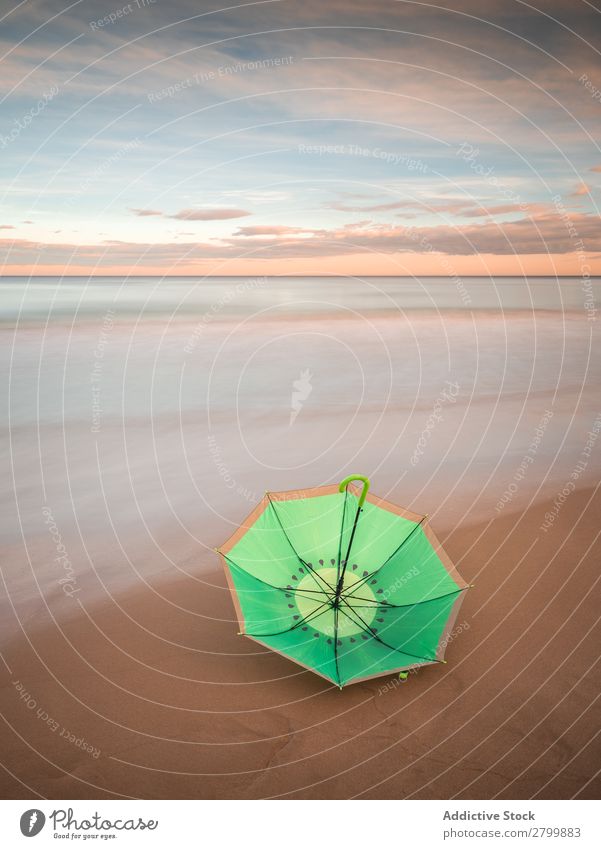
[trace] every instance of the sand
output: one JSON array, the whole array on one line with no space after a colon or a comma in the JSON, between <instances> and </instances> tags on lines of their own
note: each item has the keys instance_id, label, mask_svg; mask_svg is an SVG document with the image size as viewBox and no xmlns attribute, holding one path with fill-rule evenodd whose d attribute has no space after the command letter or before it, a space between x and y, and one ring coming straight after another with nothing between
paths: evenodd
<instances>
[{"instance_id":1,"label":"sand","mask_svg":"<svg viewBox=\"0 0 601 849\"><path fill-rule=\"evenodd\" d=\"M112 303L120 282L71 281L68 287L13 281L9 303L26 310L19 327L0 326L0 383L8 403L9 430L0 445L8 471L1 479L0 698L3 796L189 798L460 798L597 797L599 793L599 551L600 501L591 495L601 476L599 327L582 310L580 281L470 280L466 281L473 309L463 309L448 280L409 283L280 279L222 302L223 282L139 280ZM267 488L273 491L337 482L351 472L369 474L376 494L431 518L431 524L472 589L464 602L446 655L449 665L425 667L403 684L386 677L339 690L318 677L241 636L214 547L227 539ZM574 474L577 490L552 507ZM189 315L177 312L184 293L192 299ZM149 315L139 308L153 291ZM59 293L61 311L47 313ZM527 295L538 309L524 309Z\"/></svg>"},{"instance_id":2,"label":"sand","mask_svg":"<svg viewBox=\"0 0 601 849\"><path fill-rule=\"evenodd\" d=\"M588 488L570 494L549 531L540 530L550 504L541 502L520 513L507 512L487 521L444 528L433 516L433 525L466 579L475 584L464 603L447 654L448 665L423 668L402 684L390 676L337 690L322 679L238 635L233 606L215 555L180 551L183 577L152 579L95 604L78 603L59 620L41 613L23 625L3 653L2 796L9 798L318 798L598 798L601 791L599 719L599 527L601 496Z\"/></svg>"}]
</instances>

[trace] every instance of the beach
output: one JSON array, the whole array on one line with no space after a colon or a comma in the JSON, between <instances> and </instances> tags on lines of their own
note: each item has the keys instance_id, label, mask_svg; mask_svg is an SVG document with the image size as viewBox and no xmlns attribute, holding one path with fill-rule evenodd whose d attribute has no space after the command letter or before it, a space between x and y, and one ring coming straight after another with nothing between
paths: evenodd
<instances>
[{"instance_id":1,"label":"beach","mask_svg":"<svg viewBox=\"0 0 601 849\"><path fill-rule=\"evenodd\" d=\"M579 280L464 279L462 290L449 280L258 278L117 281L9 279L0 330L5 406L1 612L3 796L57 798L596 798L599 794L598 691L601 426L599 332ZM351 472L370 475L374 493L430 518L432 526L470 588L450 637L445 667L424 667L402 682L390 676L339 689L239 634L234 609L214 548L229 537L265 492L335 483Z\"/></svg>"}]
</instances>

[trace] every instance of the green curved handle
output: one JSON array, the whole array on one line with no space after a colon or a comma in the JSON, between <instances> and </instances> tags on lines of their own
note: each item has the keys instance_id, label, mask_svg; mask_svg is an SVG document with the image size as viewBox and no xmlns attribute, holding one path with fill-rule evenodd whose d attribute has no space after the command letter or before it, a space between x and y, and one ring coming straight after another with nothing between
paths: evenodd
<instances>
[{"instance_id":1,"label":"green curved handle","mask_svg":"<svg viewBox=\"0 0 601 849\"><path fill-rule=\"evenodd\" d=\"M358 507L361 509L366 499L368 491L370 487L370 480L365 476L352 474L345 478L339 485L339 492L343 492L353 480L363 481L363 489L359 499Z\"/></svg>"}]
</instances>

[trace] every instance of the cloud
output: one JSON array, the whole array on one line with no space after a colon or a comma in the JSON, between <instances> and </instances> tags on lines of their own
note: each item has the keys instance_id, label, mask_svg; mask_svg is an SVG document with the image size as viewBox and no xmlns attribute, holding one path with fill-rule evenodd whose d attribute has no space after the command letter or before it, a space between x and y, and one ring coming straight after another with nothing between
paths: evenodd
<instances>
[{"instance_id":1,"label":"cloud","mask_svg":"<svg viewBox=\"0 0 601 849\"><path fill-rule=\"evenodd\" d=\"M342 255L351 252L422 254L433 252L451 255L491 254L499 256L529 254L568 254L574 252L574 240L570 237L569 224L583 241L587 251L601 251L601 221L598 215L571 213L567 222L554 212L548 211L542 214L523 217L519 220L502 223L493 221L462 225L443 224L423 227L412 227L380 225L346 227L330 230L316 230L307 238L299 239L285 235L269 244L260 238L247 238L243 240L233 237L225 241L234 250L251 249L271 258L292 258Z\"/></svg>"},{"instance_id":2,"label":"cloud","mask_svg":"<svg viewBox=\"0 0 601 849\"><path fill-rule=\"evenodd\" d=\"M541 203L535 203L529 204L525 207L518 203L508 203L487 207L479 207L472 209L467 209L461 212L462 217L485 217L505 214L510 213L517 213L533 215L543 214L550 209L549 205Z\"/></svg>"},{"instance_id":3,"label":"cloud","mask_svg":"<svg viewBox=\"0 0 601 849\"><path fill-rule=\"evenodd\" d=\"M574 191L570 193L570 197L574 197L585 196L589 194L590 190L589 186L585 182L581 182L575 189Z\"/></svg>"},{"instance_id":4,"label":"cloud","mask_svg":"<svg viewBox=\"0 0 601 849\"><path fill-rule=\"evenodd\" d=\"M362 212L385 211L402 208L409 208L417 206L421 207L424 205L409 201L397 201L377 204L369 206L365 206L346 204L337 201L324 203L325 207L333 210L345 212Z\"/></svg>"},{"instance_id":5,"label":"cloud","mask_svg":"<svg viewBox=\"0 0 601 849\"><path fill-rule=\"evenodd\" d=\"M601 172L601 165L597 165L590 168L589 170L593 172Z\"/></svg>"},{"instance_id":6,"label":"cloud","mask_svg":"<svg viewBox=\"0 0 601 849\"><path fill-rule=\"evenodd\" d=\"M54 242L44 243L23 239L0 239L0 262L16 265L53 265L62 267L68 273L71 266L87 266L108 269L116 265L134 268L139 265L167 268L184 267L192 261L207 258L220 258L224 253L224 249L207 244L188 242L170 242L166 243L134 242L113 240L94 244L76 244L65 242Z\"/></svg>"},{"instance_id":7,"label":"cloud","mask_svg":"<svg viewBox=\"0 0 601 849\"><path fill-rule=\"evenodd\" d=\"M549 204L539 203L533 203L525 205L518 203L499 204L487 207L479 205L474 199L448 199L441 203L439 198L433 198L428 201L404 201L365 206L348 205L335 202L328 205L334 209L350 212L363 212L384 211L402 208L408 210L413 210L425 213L448 213L467 218L488 217L510 213L517 213L531 215L538 215L546 213L550 208ZM404 219L418 217L407 212L402 212L395 217Z\"/></svg>"},{"instance_id":8,"label":"cloud","mask_svg":"<svg viewBox=\"0 0 601 849\"><path fill-rule=\"evenodd\" d=\"M368 212L385 211L397 209L413 210L425 213L446 213L459 215L465 217L481 217L512 212L525 212L518 203L492 206L487 208L478 205L475 199L451 199L440 202L440 198L432 198L427 201L401 201L377 204L369 206L349 205L336 202L328 204L329 208L347 212ZM541 212L549 207L539 204L534 204L529 207L530 212ZM402 218L413 217L404 212L396 217Z\"/></svg>"},{"instance_id":9,"label":"cloud","mask_svg":"<svg viewBox=\"0 0 601 849\"><path fill-rule=\"evenodd\" d=\"M164 214L160 211L151 209L147 209L131 208L131 211L136 215L141 217L156 216L161 216Z\"/></svg>"},{"instance_id":10,"label":"cloud","mask_svg":"<svg viewBox=\"0 0 601 849\"><path fill-rule=\"evenodd\" d=\"M244 217L252 214L242 209L230 208L214 208L212 209L184 209L174 214L164 216L173 219L195 221L223 220Z\"/></svg>"},{"instance_id":11,"label":"cloud","mask_svg":"<svg viewBox=\"0 0 601 849\"><path fill-rule=\"evenodd\" d=\"M290 4L252 4L233 13L201 13L192 0L180 0L198 19L177 25L166 5L153 7L152 16L167 25L163 31L147 32L140 15L127 15L100 33L91 31L88 4L79 5L7 55L3 63L3 82L17 87L7 104L7 122L20 119L53 82L61 89L40 121L57 122L58 133L49 133L39 156L58 166L71 133L87 143L52 180L48 189L67 192L106 165L96 191L85 194L86 216L92 217L134 179L152 180L156 202L175 216L153 209L133 209L132 215L193 222L242 217L250 213L210 215L207 210L177 211L182 203L198 203L199 196L184 198L172 188L186 184L199 165L199 150L208 150L201 202L255 208L259 200L279 205L271 220L288 220L287 211L297 209L299 226L314 224L306 210L309 189L321 176L326 160L298 156L297 142L328 140L362 151L328 160L327 172L351 189L379 183L385 191L396 178L414 187L435 181L435 175L413 174L380 158L380 153L420 157L445 180L474 179L453 142L480 145L482 166L503 178L523 179L519 195L526 197L538 174L564 181L560 151L584 173L590 162L583 131L600 106L577 79L583 61L590 63L591 80L595 78L593 59L560 23L531 6L491 0L483 17L477 0L438 5L359 0L307 1L301 9ZM349 194L331 209L360 215L428 212L428 204L391 203L394 194L356 200ZM295 56L292 65L222 74L218 71L256 57ZM571 26L586 35L596 10L554 0L552 7L565 9ZM149 94L192 79L176 96L150 103ZM38 167L30 166L18 187L39 193ZM124 140L137 136L144 140L133 156L116 159ZM101 136L91 135L90 106L107 128ZM291 198L269 188L271 179L283 176ZM18 42L9 28L1 46L6 53ZM5 152L19 168L20 145L14 144ZM23 142L47 136L39 129L23 131ZM13 16L29 15L29 4L21 4ZM466 219L486 216L473 206ZM334 227L343 219L332 215L326 226ZM560 66L559 58L571 64L573 75ZM572 151L564 142L568 136L578 144ZM240 153L261 157L239 162ZM71 115L64 130L58 119ZM115 219L106 228L117 234ZM199 50L199 31L206 46Z\"/></svg>"},{"instance_id":12,"label":"cloud","mask_svg":"<svg viewBox=\"0 0 601 849\"><path fill-rule=\"evenodd\" d=\"M159 210L139 208L131 208L131 210L136 216L143 217L158 216L170 219L193 221L223 220L244 217L252 214L242 209L230 208L193 208L185 209L173 214L169 214Z\"/></svg>"},{"instance_id":13,"label":"cloud","mask_svg":"<svg viewBox=\"0 0 601 849\"><path fill-rule=\"evenodd\" d=\"M14 268L40 266L64 266L68 274L70 267L113 268L151 266L158 270L180 273L204 261L230 262L240 260L252 267L254 260L304 260L364 255L375 261L378 255L413 257L440 254L464 257L495 256L499 257L548 256L575 255L574 231L589 256L601 252L601 221L598 215L571 212L568 222L552 210L542 214L504 223L492 221L456 225L444 224L422 227L392 226L359 222L355 225L331 229L302 230L303 237L299 238L299 228L289 228L278 225L241 229L234 235L221 241L195 242L143 243L111 240L100 244L41 243L22 239L0 239L0 256Z\"/></svg>"},{"instance_id":14,"label":"cloud","mask_svg":"<svg viewBox=\"0 0 601 849\"><path fill-rule=\"evenodd\" d=\"M12 225L0 225L0 230L14 229L16 228Z\"/></svg>"},{"instance_id":15,"label":"cloud","mask_svg":"<svg viewBox=\"0 0 601 849\"><path fill-rule=\"evenodd\" d=\"M247 237L256 236L266 236L271 235L275 236L292 235L313 232L302 228L285 226L286 225L256 225L254 226L240 227L234 235Z\"/></svg>"}]
</instances>

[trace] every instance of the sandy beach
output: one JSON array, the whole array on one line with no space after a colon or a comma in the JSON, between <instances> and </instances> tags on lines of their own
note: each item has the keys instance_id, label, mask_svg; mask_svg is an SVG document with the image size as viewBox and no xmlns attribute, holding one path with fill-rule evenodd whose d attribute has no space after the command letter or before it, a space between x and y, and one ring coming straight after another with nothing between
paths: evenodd
<instances>
[{"instance_id":1,"label":"sandy beach","mask_svg":"<svg viewBox=\"0 0 601 849\"><path fill-rule=\"evenodd\" d=\"M600 498L589 489L571 495L552 534L538 530L549 505L541 504L520 515L508 514L492 522L441 532L446 548L475 587L464 603L447 656L448 667L424 668L403 683L385 677L339 691L314 675L236 635L233 609L221 571L208 571L202 577L153 582L56 622L43 615L5 649L2 700L5 710L2 740L4 762L3 794L13 799L32 794L52 798L349 798L597 798L600 790L598 721L599 563L598 525ZM194 558L182 565L194 572Z\"/></svg>"},{"instance_id":2,"label":"sandy beach","mask_svg":"<svg viewBox=\"0 0 601 849\"><path fill-rule=\"evenodd\" d=\"M345 289L334 307L297 311L301 282L280 283L280 306L273 315L234 300L216 318L168 317L168 283L155 314L135 321L125 306L92 306L77 319L66 310L48 323L31 311L17 327L7 324L0 330L10 429L3 448L7 471L0 497L4 518L0 609L3 796L64 798L594 798L600 793L598 720L599 646L599 362L596 326L575 310L559 310L543 284L531 284L541 308L526 312L509 284L503 311L491 309L485 281L468 281L477 309L462 312L449 305L448 283L439 284L441 309L382 309L380 296L366 300L358 289ZM351 471L371 474L373 492L420 514L425 513L465 579L472 583L447 647L448 666L423 668L402 684L390 676L339 689L237 634L234 609L214 548L227 539L269 487L272 491L339 481ZM566 282L559 302L576 301L579 293ZM345 310L354 297L363 304L355 317ZM181 300L182 281L171 291Z\"/></svg>"}]
</instances>

